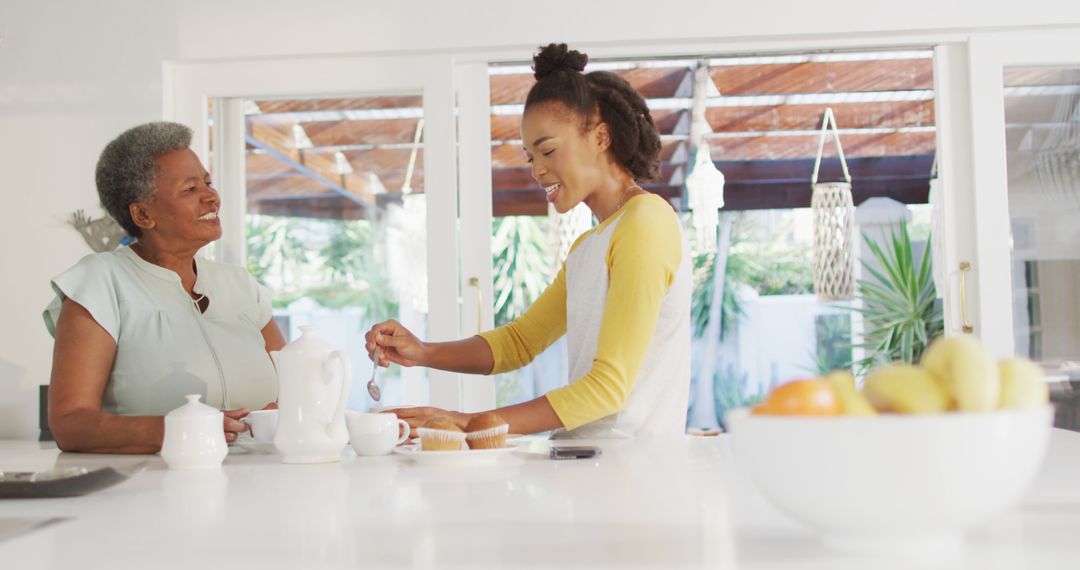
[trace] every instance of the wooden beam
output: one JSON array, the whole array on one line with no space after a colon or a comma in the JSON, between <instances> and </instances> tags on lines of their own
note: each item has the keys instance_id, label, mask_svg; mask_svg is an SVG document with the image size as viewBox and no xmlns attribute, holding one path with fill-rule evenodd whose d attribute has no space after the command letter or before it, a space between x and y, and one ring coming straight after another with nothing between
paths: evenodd
<instances>
[{"instance_id":1,"label":"wooden beam","mask_svg":"<svg viewBox=\"0 0 1080 570\"><path fill-rule=\"evenodd\" d=\"M809 208L812 191L809 181L796 183L789 182L769 183L737 182L725 185L725 211L763 209ZM929 177L919 179L899 179L855 180L852 187L853 198L856 206L871 197L889 197L906 204L923 204L928 203Z\"/></svg>"},{"instance_id":2,"label":"wooden beam","mask_svg":"<svg viewBox=\"0 0 1080 570\"><path fill-rule=\"evenodd\" d=\"M275 149L268 144L258 140L252 134L246 135L248 143L263 150L290 165L293 169L319 183L349 199L359 204L367 206L367 202L357 194L347 189L337 182L327 178L317 170L310 168L299 162L293 161L290 155Z\"/></svg>"},{"instance_id":3,"label":"wooden beam","mask_svg":"<svg viewBox=\"0 0 1080 570\"><path fill-rule=\"evenodd\" d=\"M613 71L618 75L625 79L645 98L669 98L678 96L678 90L689 70L681 65L672 67L643 67ZM535 81L531 73L503 74L490 76L490 99L492 105L523 104L528 93Z\"/></svg>"},{"instance_id":4,"label":"wooden beam","mask_svg":"<svg viewBox=\"0 0 1080 570\"><path fill-rule=\"evenodd\" d=\"M337 111L383 109L418 108L423 106L422 96L381 96L379 97L344 98L309 99L291 100L256 100L255 102L262 114L289 113L336 110Z\"/></svg>"},{"instance_id":5,"label":"wooden beam","mask_svg":"<svg viewBox=\"0 0 1080 570\"><path fill-rule=\"evenodd\" d=\"M708 136L713 161L769 161L785 159L811 158L815 155L817 146L817 134L788 135L779 132L753 136L730 137L718 132ZM933 154L936 147L936 134L929 130L925 131L852 132L841 133L841 139L847 158L901 156ZM520 143L492 145L492 168L524 167L528 164ZM674 145L686 140L682 139L665 138L664 145ZM835 156L835 148L830 144L825 147L825 156Z\"/></svg>"},{"instance_id":6,"label":"wooden beam","mask_svg":"<svg viewBox=\"0 0 1080 570\"><path fill-rule=\"evenodd\" d=\"M725 161L715 161L717 168L724 174L727 181L786 182L808 181L813 168L813 159ZM867 179L926 178L932 169L933 153L907 156L855 157L848 160L849 170L855 180ZM504 167L492 169L493 188L497 191L535 188L536 184L529 167ZM839 162L835 158L824 161L821 175L826 179L840 175ZM661 172L670 177L679 164L665 162Z\"/></svg>"},{"instance_id":7,"label":"wooden beam","mask_svg":"<svg viewBox=\"0 0 1080 570\"><path fill-rule=\"evenodd\" d=\"M348 198L359 203L372 204L375 191L366 178L355 173L340 173L333 153L306 152L296 147L293 131L295 123L283 117L260 117L248 119L249 131L245 137L248 144L276 158L297 172L313 179Z\"/></svg>"},{"instance_id":8,"label":"wooden beam","mask_svg":"<svg viewBox=\"0 0 1080 570\"><path fill-rule=\"evenodd\" d=\"M709 137L713 160L774 160L812 157L816 154L818 138L817 134L797 135L770 135L739 137L726 137L719 133ZM841 133L840 137L846 157L894 156L932 154L936 147L936 132L929 131L893 131L877 133ZM835 147L827 143L824 156L835 156Z\"/></svg>"},{"instance_id":9,"label":"wooden beam","mask_svg":"<svg viewBox=\"0 0 1080 570\"><path fill-rule=\"evenodd\" d=\"M931 58L912 59L837 61L763 64L757 65L713 65L710 69L713 80L722 96L732 96L887 91L910 90L925 90L933 88L933 62Z\"/></svg>"},{"instance_id":10,"label":"wooden beam","mask_svg":"<svg viewBox=\"0 0 1080 570\"><path fill-rule=\"evenodd\" d=\"M819 129L825 108L832 106L839 129L899 128L908 127L925 127L934 125L934 104L932 100L919 101L898 101L886 102L823 104L804 104L794 105L711 107L705 113L714 132L806 131Z\"/></svg>"},{"instance_id":11,"label":"wooden beam","mask_svg":"<svg viewBox=\"0 0 1080 570\"><path fill-rule=\"evenodd\" d=\"M344 220L367 219L367 209L339 195L325 197L312 197L303 199L283 200L268 200L249 202L248 207L248 213L264 215L336 220Z\"/></svg>"},{"instance_id":12,"label":"wooden beam","mask_svg":"<svg viewBox=\"0 0 1080 570\"><path fill-rule=\"evenodd\" d=\"M332 146L363 145L406 144L413 142L418 118L402 119L345 120L337 121L323 121L307 122L302 125L313 145L317 147Z\"/></svg>"},{"instance_id":13,"label":"wooden beam","mask_svg":"<svg viewBox=\"0 0 1080 570\"><path fill-rule=\"evenodd\" d=\"M809 181L813 169L814 159L791 159L766 161L755 160L749 161L715 161L716 166L724 175L727 182L749 181L770 182L788 182ZM933 153L920 155L876 157L858 157L848 160L849 170L854 180L890 178L928 178L933 162ZM826 177L841 174L838 160L823 164L822 175Z\"/></svg>"},{"instance_id":14,"label":"wooden beam","mask_svg":"<svg viewBox=\"0 0 1080 570\"><path fill-rule=\"evenodd\" d=\"M493 193L493 212L496 217L515 215L547 216L547 203L544 190L536 189L518 189L497 192ZM681 196L681 188L676 186L658 185L644 185L644 188L671 201Z\"/></svg>"},{"instance_id":15,"label":"wooden beam","mask_svg":"<svg viewBox=\"0 0 1080 570\"><path fill-rule=\"evenodd\" d=\"M1005 69L1003 73L1004 87L1063 85L1075 85L1080 84L1080 69L1072 68L1064 68L1027 67L1019 68Z\"/></svg>"},{"instance_id":16,"label":"wooden beam","mask_svg":"<svg viewBox=\"0 0 1080 570\"><path fill-rule=\"evenodd\" d=\"M730 182L725 185L725 211L741 210L809 208L812 190L808 178L807 180L764 182L758 181ZM892 178L879 178L856 180L853 185L853 198L858 205L870 197L889 197L908 204L923 204L928 202L929 173L920 177ZM546 215L547 205L543 191L538 189L510 189L496 191L493 195L493 207L495 216L520 215ZM647 185L647 189L662 196L671 201L681 196L681 186Z\"/></svg>"}]
</instances>

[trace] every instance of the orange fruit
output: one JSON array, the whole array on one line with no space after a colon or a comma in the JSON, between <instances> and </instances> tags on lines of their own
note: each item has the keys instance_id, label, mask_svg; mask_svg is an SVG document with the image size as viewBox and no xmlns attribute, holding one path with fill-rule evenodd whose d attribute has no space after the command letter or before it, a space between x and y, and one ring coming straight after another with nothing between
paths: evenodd
<instances>
[{"instance_id":1,"label":"orange fruit","mask_svg":"<svg viewBox=\"0 0 1080 570\"><path fill-rule=\"evenodd\" d=\"M774 388L763 403L753 408L752 413L756 415L796 415L823 416L840 415L842 411L841 404L833 389L826 381L818 379L801 379L788 382Z\"/></svg>"}]
</instances>

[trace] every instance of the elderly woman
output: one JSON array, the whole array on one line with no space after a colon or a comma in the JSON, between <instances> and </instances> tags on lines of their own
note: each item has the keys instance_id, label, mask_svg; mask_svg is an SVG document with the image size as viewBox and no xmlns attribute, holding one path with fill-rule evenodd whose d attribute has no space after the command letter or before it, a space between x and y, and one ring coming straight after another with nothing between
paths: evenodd
<instances>
[{"instance_id":1,"label":"elderly woman","mask_svg":"<svg viewBox=\"0 0 1080 570\"><path fill-rule=\"evenodd\" d=\"M283 347L284 338L273 320L269 293L243 269L198 258L195 252L223 235L218 216L221 200L200 160L189 148L193 132L177 123L155 122L129 129L106 146L96 166L96 184L103 207L136 242L112 252L88 255L51 282L56 296L43 315L55 342L49 401L49 424L61 450L108 453L154 453L162 447L165 413L183 403L185 394L201 393L208 404L226 410L223 429L229 442L247 427L240 420L253 408L273 405L278 383L268 352Z\"/></svg>"}]
</instances>

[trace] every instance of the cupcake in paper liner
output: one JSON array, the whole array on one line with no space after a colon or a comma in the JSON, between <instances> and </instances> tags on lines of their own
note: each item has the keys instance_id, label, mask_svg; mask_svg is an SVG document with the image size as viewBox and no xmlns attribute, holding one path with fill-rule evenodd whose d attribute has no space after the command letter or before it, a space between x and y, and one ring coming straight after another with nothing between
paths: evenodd
<instances>
[{"instance_id":1,"label":"cupcake in paper liner","mask_svg":"<svg viewBox=\"0 0 1080 570\"><path fill-rule=\"evenodd\" d=\"M435 416L425 423L423 427L418 428L417 432L421 440L421 451L461 451L467 435L447 416Z\"/></svg>"},{"instance_id":2,"label":"cupcake in paper liner","mask_svg":"<svg viewBox=\"0 0 1080 570\"><path fill-rule=\"evenodd\" d=\"M506 447L506 438L510 426L498 415L490 412L478 414L471 419L465 429L468 447L472 449L494 449Z\"/></svg>"}]
</instances>

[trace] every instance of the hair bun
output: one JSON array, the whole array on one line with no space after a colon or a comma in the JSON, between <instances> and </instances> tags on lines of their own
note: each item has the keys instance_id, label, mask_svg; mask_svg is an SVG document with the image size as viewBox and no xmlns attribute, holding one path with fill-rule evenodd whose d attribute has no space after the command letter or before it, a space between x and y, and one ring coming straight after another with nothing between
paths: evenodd
<instances>
[{"instance_id":1,"label":"hair bun","mask_svg":"<svg viewBox=\"0 0 1080 570\"><path fill-rule=\"evenodd\" d=\"M539 49L541 50L533 58L534 78L540 80L560 70L566 70L579 73L583 71L588 61L588 56L575 50L570 50L565 43L557 44L553 43Z\"/></svg>"}]
</instances>

